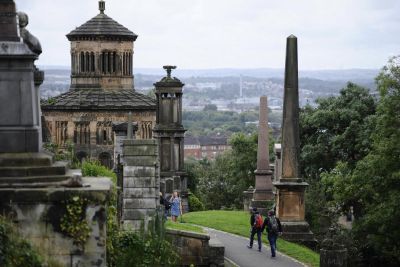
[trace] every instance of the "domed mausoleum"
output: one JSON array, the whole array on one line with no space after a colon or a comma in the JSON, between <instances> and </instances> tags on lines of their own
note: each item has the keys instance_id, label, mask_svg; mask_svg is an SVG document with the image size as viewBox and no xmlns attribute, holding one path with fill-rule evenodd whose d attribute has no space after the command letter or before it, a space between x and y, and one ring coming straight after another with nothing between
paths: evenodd
<instances>
[{"instance_id":1,"label":"domed mausoleum","mask_svg":"<svg viewBox=\"0 0 400 267\"><path fill-rule=\"evenodd\" d=\"M133 63L134 43L138 36L134 33L105 14L105 1L99 1L99 9L100 13L79 27L70 32L67 37L71 44L71 83L70 90L42 104L42 112L45 119L44 127L48 133L51 142L56 144L61 148L65 148L70 142L75 145L76 156L80 159L85 158L98 159L104 166L113 167L114 134L112 127L128 120L128 112L132 113L133 121L137 123L138 128L135 135L136 139L152 139L152 132L156 119L156 100L134 91Z\"/></svg>"}]
</instances>

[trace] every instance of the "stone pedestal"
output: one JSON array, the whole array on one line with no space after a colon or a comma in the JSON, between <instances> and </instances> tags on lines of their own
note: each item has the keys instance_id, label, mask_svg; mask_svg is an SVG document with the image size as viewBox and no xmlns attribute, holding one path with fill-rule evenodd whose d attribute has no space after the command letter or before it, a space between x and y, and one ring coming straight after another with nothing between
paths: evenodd
<instances>
[{"instance_id":1,"label":"stone pedestal","mask_svg":"<svg viewBox=\"0 0 400 267\"><path fill-rule=\"evenodd\" d=\"M251 201L253 198L254 189L251 185L246 191L243 191L243 207L244 211L250 211Z\"/></svg>"},{"instance_id":2,"label":"stone pedestal","mask_svg":"<svg viewBox=\"0 0 400 267\"><path fill-rule=\"evenodd\" d=\"M1 42L0 57L0 127L0 153L5 152L39 152L40 148L40 117L38 105L38 96L34 84L34 61L38 57L22 42Z\"/></svg>"},{"instance_id":3,"label":"stone pedestal","mask_svg":"<svg viewBox=\"0 0 400 267\"><path fill-rule=\"evenodd\" d=\"M72 266L74 262L80 262L84 265L88 265L92 262L98 262L100 267L106 265L106 229L105 225L106 215L106 202L111 189L111 182L109 178L81 178L80 170L68 170L65 162L53 162L53 157L45 153L0 153L0 214L10 218L16 225L21 236L27 239L39 249L45 257L53 260L65 266ZM90 236L83 246L83 253L77 251L72 238L66 236L61 229L61 221L66 213L66 202L77 196L86 200L89 204L84 206L86 220L91 229Z\"/></svg>"},{"instance_id":4,"label":"stone pedestal","mask_svg":"<svg viewBox=\"0 0 400 267\"><path fill-rule=\"evenodd\" d=\"M159 202L160 183L158 153L158 145L157 140L123 140L123 192L122 215L122 222L124 229L131 230L136 230L147 229L150 222L154 222L154 220Z\"/></svg>"}]
</instances>

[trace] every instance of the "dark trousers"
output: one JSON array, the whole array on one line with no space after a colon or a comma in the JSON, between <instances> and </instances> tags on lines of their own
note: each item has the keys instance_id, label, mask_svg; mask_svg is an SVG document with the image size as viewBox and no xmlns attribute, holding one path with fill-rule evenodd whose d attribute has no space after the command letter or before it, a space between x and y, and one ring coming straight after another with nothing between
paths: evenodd
<instances>
[{"instance_id":1,"label":"dark trousers","mask_svg":"<svg viewBox=\"0 0 400 267\"><path fill-rule=\"evenodd\" d=\"M276 253L276 243L278 236L273 234L268 234L268 240L270 245L271 251L271 256L274 257L276 256L275 251Z\"/></svg>"},{"instance_id":2,"label":"dark trousers","mask_svg":"<svg viewBox=\"0 0 400 267\"><path fill-rule=\"evenodd\" d=\"M254 246L253 245L254 238L255 234L257 234L258 244L258 248L261 249L262 243L261 239L262 233L261 229L258 229L253 227L251 230L250 239L250 247Z\"/></svg>"}]
</instances>

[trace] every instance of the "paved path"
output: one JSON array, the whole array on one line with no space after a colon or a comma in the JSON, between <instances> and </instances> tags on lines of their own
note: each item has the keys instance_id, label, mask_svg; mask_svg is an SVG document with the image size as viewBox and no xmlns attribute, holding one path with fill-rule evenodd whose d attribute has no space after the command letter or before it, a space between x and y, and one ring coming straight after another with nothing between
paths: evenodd
<instances>
[{"instance_id":1,"label":"paved path","mask_svg":"<svg viewBox=\"0 0 400 267\"><path fill-rule=\"evenodd\" d=\"M258 252L257 245L252 247L254 249L249 249L245 246L250 242L246 238L215 230L207 228L211 238L217 238L225 247L225 257L240 267L299 267L304 265L287 256L282 254L278 252L276 258L270 258L270 247L263 244L262 252ZM264 234L262 238L267 238ZM255 245L257 242L255 239Z\"/></svg>"}]
</instances>

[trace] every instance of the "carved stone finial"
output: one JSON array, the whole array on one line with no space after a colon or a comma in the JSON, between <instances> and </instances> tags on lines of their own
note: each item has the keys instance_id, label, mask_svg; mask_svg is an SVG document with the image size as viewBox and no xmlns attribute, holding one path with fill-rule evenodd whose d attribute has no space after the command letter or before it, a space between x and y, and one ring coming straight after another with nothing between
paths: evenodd
<instances>
[{"instance_id":1,"label":"carved stone finial","mask_svg":"<svg viewBox=\"0 0 400 267\"><path fill-rule=\"evenodd\" d=\"M162 67L167 71L167 77L170 78L171 78L171 75L172 69L176 69L178 67L170 65L167 65Z\"/></svg>"},{"instance_id":2,"label":"carved stone finial","mask_svg":"<svg viewBox=\"0 0 400 267\"><path fill-rule=\"evenodd\" d=\"M104 14L105 8L105 2L102 0L100 0L99 3L99 9L101 14Z\"/></svg>"}]
</instances>

